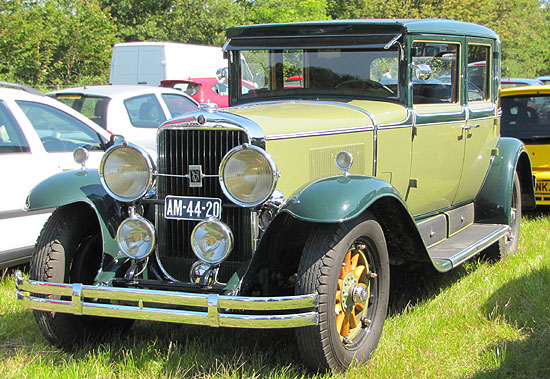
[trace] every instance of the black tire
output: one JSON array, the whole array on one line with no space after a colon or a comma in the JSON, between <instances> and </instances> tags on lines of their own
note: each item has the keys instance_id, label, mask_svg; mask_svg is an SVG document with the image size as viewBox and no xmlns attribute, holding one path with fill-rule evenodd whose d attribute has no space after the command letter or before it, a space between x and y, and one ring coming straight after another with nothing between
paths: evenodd
<instances>
[{"instance_id":1,"label":"black tire","mask_svg":"<svg viewBox=\"0 0 550 379\"><path fill-rule=\"evenodd\" d=\"M84 211L82 207L71 206L58 209L50 216L39 236L32 257L30 267L30 279L47 282L92 284L95 276L100 268L102 253L102 242L99 227L92 213ZM39 311L35 310L34 315L40 329L49 342L61 348L69 350L87 342L95 342L115 332L123 332L131 326L132 320L109 319L105 318L88 316L80 316L56 312Z\"/></svg>"},{"instance_id":2,"label":"black tire","mask_svg":"<svg viewBox=\"0 0 550 379\"><path fill-rule=\"evenodd\" d=\"M388 307L390 280L389 258L383 230L373 216L368 213L358 218L341 224L319 225L313 230L308 237L299 266L296 290L297 294L319 293L319 325L296 329L297 341L305 364L315 370L330 370L334 372L341 372L348 368L352 362L365 362L377 346L382 332ZM353 294L359 285L367 291L366 299L354 298ZM361 272L355 270L361 265L366 266Z\"/></svg>"},{"instance_id":3,"label":"black tire","mask_svg":"<svg viewBox=\"0 0 550 379\"><path fill-rule=\"evenodd\" d=\"M513 191L510 206L511 216L510 227L511 231L509 235L502 238L496 243L489 247L485 255L492 260L500 260L516 252L518 246L520 234L520 228L522 213L521 191L521 187L517 171L514 176Z\"/></svg>"}]
</instances>

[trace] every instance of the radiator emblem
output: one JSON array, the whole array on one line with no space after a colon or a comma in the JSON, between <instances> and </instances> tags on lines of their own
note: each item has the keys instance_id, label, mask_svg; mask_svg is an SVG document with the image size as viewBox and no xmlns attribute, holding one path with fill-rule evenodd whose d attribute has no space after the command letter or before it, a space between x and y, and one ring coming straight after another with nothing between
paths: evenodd
<instances>
[{"instance_id":1,"label":"radiator emblem","mask_svg":"<svg viewBox=\"0 0 550 379\"><path fill-rule=\"evenodd\" d=\"M190 181L190 187L202 187L202 177L203 179L202 166L200 165L189 165L189 173L188 177Z\"/></svg>"}]
</instances>

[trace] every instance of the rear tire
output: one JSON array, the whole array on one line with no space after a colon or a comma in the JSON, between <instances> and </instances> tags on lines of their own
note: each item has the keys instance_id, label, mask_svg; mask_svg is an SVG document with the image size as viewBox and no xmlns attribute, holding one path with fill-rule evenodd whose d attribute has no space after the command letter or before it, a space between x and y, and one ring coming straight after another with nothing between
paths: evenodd
<instances>
[{"instance_id":1,"label":"rear tire","mask_svg":"<svg viewBox=\"0 0 550 379\"><path fill-rule=\"evenodd\" d=\"M90 212L86 212L76 206L70 206L57 209L49 218L39 236L33 254L30 266L30 279L47 282L92 284L95 277L100 267L102 255L102 243L100 231L97 223ZM71 349L86 342L94 342L114 332L123 332L131 326L133 320L110 319L90 316L79 316L65 313L41 311L35 310L34 315L40 329L49 342L61 348Z\"/></svg>"},{"instance_id":2,"label":"rear tire","mask_svg":"<svg viewBox=\"0 0 550 379\"><path fill-rule=\"evenodd\" d=\"M516 252L518 246L520 234L520 226L522 214L521 187L517 171L514 176L513 191L510 205L511 219L509 225L511 230L510 234L502 238L496 243L488 248L486 255L493 260L500 260Z\"/></svg>"},{"instance_id":3,"label":"rear tire","mask_svg":"<svg viewBox=\"0 0 550 379\"><path fill-rule=\"evenodd\" d=\"M315 370L331 370L336 373L346 370L354 361L363 362L367 360L377 345L381 335L388 307L390 274L388 254L383 230L373 216L367 213L359 218L339 224L319 225L309 234L299 266L296 294L319 293L319 325L296 329L297 341L304 363Z\"/></svg>"}]
</instances>

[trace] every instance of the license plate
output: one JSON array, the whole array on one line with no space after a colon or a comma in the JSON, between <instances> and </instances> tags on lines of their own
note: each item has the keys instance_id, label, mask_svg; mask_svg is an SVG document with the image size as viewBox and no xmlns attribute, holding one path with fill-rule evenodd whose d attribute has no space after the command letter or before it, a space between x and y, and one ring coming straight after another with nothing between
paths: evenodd
<instances>
[{"instance_id":1,"label":"license plate","mask_svg":"<svg viewBox=\"0 0 550 379\"><path fill-rule=\"evenodd\" d=\"M535 192L538 193L548 194L550 191L550 181L543 180L539 181L537 179L536 185Z\"/></svg>"},{"instance_id":2,"label":"license plate","mask_svg":"<svg viewBox=\"0 0 550 379\"><path fill-rule=\"evenodd\" d=\"M164 217L168 219L191 220L202 220L212 218L220 219L222 210L222 201L218 198L196 197L174 196L168 196L165 198L164 211Z\"/></svg>"}]
</instances>

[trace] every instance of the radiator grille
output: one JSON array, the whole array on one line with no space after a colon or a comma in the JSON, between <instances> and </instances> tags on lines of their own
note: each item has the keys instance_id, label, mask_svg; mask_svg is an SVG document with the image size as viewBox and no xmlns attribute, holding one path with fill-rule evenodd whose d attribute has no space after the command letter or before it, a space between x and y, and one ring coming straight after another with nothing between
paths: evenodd
<instances>
[{"instance_id":1,"label":"radiator grille","mask_svg":"<svg viewBox=\"0 0 550 379\"><path fill-rule=\"evenodd\" d=\"M220 162L226 153L234 147L249 141L245 131L224 129L168 129L160 131L158 144L159 148L159 174L185 175L189 173L189 165L201 165L203 174L208 175L217 175ZM240 265L252 256L251 214L249 209L236 206L224 196L217 177L203 179L203 187L190 187L188 178L160 176L157 179L157 197L162 200L168 195L185 196L212 197L221 198L223 203L222 220L232 229L234 240L234 248L228 259L221 264L218 279L225 283ZM181 281L189 281L189 274L191 266L197 259L191 249L190 242L190 235L198 221L171 220L164 218L164 209L162 205L158 207L157 236L158 245L157 252L159 263L170 276Z\"/></svg>"}]
</instances>

